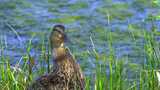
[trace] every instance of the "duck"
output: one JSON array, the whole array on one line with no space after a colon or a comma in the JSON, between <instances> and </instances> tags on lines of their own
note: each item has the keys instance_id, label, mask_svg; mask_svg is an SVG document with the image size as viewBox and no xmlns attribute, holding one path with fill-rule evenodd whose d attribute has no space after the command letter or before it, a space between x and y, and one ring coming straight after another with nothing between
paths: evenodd
<instances>
[{"instance_id":1,"label":"duck","mask_svg":"<svg viewBox=\"0 0 160 90\"><path fill-rule=\"evenodd\" d=\"M83 73L81 69L79 64L77 63L75 58L73 56L69 49L69 48L66 47L65 44L68 38L65 32L65 28L64 25L63 25L57 24L59 25L54 25L54 26L51 32L49 39L52 52L53 60L53 66L50 72L47 74L41 76L28 86L26 90L85 90L85 78Z\"/></svg>"}]
</instances>

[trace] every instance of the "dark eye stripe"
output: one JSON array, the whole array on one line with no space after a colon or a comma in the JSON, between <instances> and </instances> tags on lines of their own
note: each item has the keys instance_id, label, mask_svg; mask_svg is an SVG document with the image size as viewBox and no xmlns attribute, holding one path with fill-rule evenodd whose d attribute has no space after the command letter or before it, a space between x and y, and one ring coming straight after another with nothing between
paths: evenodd
<instances>
[{"instance_id":1,"label":"dark eye stripe","mask_svg":"<svg viewBox=\"0 0 160 90\"><path fill-rule=\"evenodd\" d=\"M65 33L61 30L54 30L61 34L63 34Z\"/></svg>"},{"instance_id":2,"label":"dark eye stripe","mask_svg":"<svg viewBox=\"0 0 160 90\"><path fill-rule=\"evenodd\" d=\"M57 27L56 26L55 31L56 31L60 33L64 33L64 32L61 28Z\"/></svg>"}]
</instances>

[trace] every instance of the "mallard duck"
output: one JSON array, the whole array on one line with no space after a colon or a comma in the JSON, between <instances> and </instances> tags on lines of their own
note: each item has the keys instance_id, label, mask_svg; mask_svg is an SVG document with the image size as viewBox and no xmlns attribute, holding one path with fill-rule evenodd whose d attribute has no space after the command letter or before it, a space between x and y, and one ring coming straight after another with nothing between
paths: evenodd
<instances>
[{"instance_id":1,"label":"mallard duck","mask_svg":"<svg viewBox=\"0 0 160 90\"><path fill-rule=\"evenodd\" d=\"M79 65L80 64L77 64L74 58L70 52L68 48L65 47L65 42L67 38L66 34L65 33L65 27L62 25L55 25L53 28L53 29L49 38L51 46L52 52L52 54L54 58L53 60L54 64L52 69L50 73L46 75L44 75L40 77L30 85L27 89L28 90L83 90L85 89L85 85L84 76Z\"/></svg>"}]
</instances>

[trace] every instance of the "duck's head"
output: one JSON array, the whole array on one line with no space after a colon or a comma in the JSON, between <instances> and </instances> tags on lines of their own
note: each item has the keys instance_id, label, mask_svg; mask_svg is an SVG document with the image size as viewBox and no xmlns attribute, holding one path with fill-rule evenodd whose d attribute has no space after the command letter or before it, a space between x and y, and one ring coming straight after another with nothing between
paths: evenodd
<instances>
[{"instance_id":1,"label":"duck's head","mask_svg":"<svg viewBox=\"0 0 160 90\"><path fill-rule=\"evenodd\" d=\"M65 42L67 38L65 32L65 27L62 25L55 25L53 28L49 39L50 39L51 48L54 49L52 48L56 48L63 47L64 43Z\"/></svg>"}]
</instances>

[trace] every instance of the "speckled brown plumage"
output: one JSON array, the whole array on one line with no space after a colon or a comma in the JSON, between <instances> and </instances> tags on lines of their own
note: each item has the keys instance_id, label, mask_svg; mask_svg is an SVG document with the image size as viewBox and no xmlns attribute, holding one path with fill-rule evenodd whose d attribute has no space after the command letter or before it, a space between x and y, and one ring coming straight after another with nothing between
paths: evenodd
<instances>
[{"instance_id":1,"label":"speckled brown plumage","mask_svg":"<svg viewBox=\"0 0 160 90\"><path fill-rule=\"evenodd\" d=\"M54 60L53 59L54 65L51 72L49 74L41 76L28 87L27 90L84 90L85 88L85 83L83 73L81 71L79 64L76 63L75 60L68 49L63 46L66 36L64 32L64 26L60 25L56 25L53 30L50 36L50 40L51 46L53 52Z\"/></svg>"}]
</instances>

